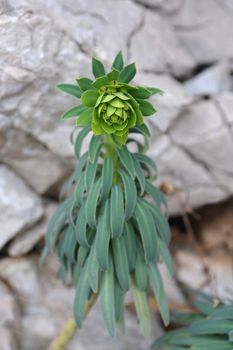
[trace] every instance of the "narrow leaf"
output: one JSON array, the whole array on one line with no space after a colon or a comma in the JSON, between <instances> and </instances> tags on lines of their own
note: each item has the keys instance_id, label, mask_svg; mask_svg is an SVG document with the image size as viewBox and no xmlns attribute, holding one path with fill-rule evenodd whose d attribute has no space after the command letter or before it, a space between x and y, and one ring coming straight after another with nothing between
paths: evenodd
<instances>
[{"instance_id":1,"label":"narrow leaf","mask_svg":"<svg viewBox=\"0 0 233 350\"><path fill-rule=\"evenodd\" d=\"M119 51L114 60L112 66L112 68L114 68L119 71L121 71L122 70L124 65L123 56L121 51Z\"/></svg>"},{"instance_id":2,"label":"narrow leaf","mask_svg":"<svg viewBox=\"0 0 233 350\"><path fill-rule=\"evenodd\" d=\"M94 161L96 157L98 152L101 145L101 138L102 137L93 135L89 144L88 155L89 153L89 158L91 162L95 162Z\"/></svg>"},{"instance_id":3,"label":"narrow leaf","mask_svg":"<svg viewBox=\"0 0 233 350\"><path fill-rule=\"evenodd\" d=\"M137 101L139 104L140 109L144 117L145 116L149 116L153 115L156 111L152 104L149 102L142 99L137 99Z\"/></svg>"},{"instance_id":4,"label":"narrow leaf","mask_svg":"<svg viewBox=\"0 0 233 350\"><path fill-rule=\"evenodd\" d=\"M131 81L134 77L136 73L136 68L134 63L133 63L124 67L121 71L119 75L118 81L121 82L127 83Z\"/></svg>"},{"instance_id":5,"label":"narrow leaf","mask_svg":"<svg viewBox=\"0 0 233 350\"><path fill-rule=\"evenodd\" d=\"M122 190L120 186L116 185L113 185L111 192L110 203L110 218L111 236L113 237L117 237L121 235L123 230L124 218L123 196Z\"/></svg>"},{"instance_id":6,"label":"narrow leaf","mask_svg":"<svg viewBox=\"0 0 233 350\"><path fill-rule=\"evenodd\" d=\"M74 96L78 98L80 98L82 94L82 92L78 86L71 84L58 84L56 87L62 91L66 93Z\"/></svg>"},{"instance_id":7,"label":"narrow leaf","mask_svg":"<svg viewBox=\"0 0 233 350\"><path fill-rule=\"evenodd\" d=\"M84 127L79 133L76 140L75 145L75 154L78 159L80 156L81 149L82 145L82 143L87 134L90 132L91 128L88 126L89 127Z\"/></svg>"},{"instance_id":8,"label":"narrow leaf","mask_svg":"<svg viewBox=\"0 0 233 350\"><path fill-rule=\"evenodd\" d=\"M105 204L104 205L99 218L98 219L97 229L96 236L96 254L97 260L101 269L103 270L107 270L109 266L109 252L110 232L110 228L109 211L110 213L109 206L109 200L106 200Z\"/></svg>"},{"instance_id":9,"label":"narrow leaf","mask_svg":"<svg viewBox=\"0 0 233 350\"><path fill-rule=\"evenodd\" d=\"M122 171L121 169L120 174L124 187L125 209L125 220L128 220L133 214L135 209L137 196L137 192L134 180L123 170Z\"/></svg>"},{"instance_id":10,"label":"narrow leaf","mask_svg":"<svg viewBox=\"0 0 233 350\"><path fill-rule=\"evenodd\" d=\"M114 261L115 272L117 276L118 281L122 289L122 290L127 291L129 288L129 272L128 263L125 246L125 242L123 237L122 236L112 240L113 255Z\"/></svg>"},{"instance_id":11,"label":"narrow leaf","mask_svg":"<svg viewBox=\"0 0 233 350\"><path fill-rule=\"evenodd\" d=\"M86 107L82 105L77 106L73 107L67 111L62 115L62 119L65 120L70 119L68 118L74 117L80 115L85 109L86 111Z\"/></svg>"},{"instance_id":12,"label":"narrow leaf","mask_svg":"<svg viewBox=\"0 0 233 350\"><path fill-rule=\"evenodd\" d=\"M80 245L84 247L89 247L90 245L87 238L87 225L85 211L85 203L84 201L79 211L75 226L76 238Z\"/></svg>"},{"instance_id":13,"label":"narrow leaf","mask_svg":"<svg viewBox=\"0 0 233 350\"><path fill-rule=\"evenodd\" d=\"M86 267L86 266L81 270L81 274L77 285L75 296L74 307L74 314L75 320L78 326L81 327L84 316L85 304L88 299L90 291L90 288L88 280L88 271Z\"/></svg>"},{"instance_id":14,"label":"narrow leaf","mask_svg":"<svg viewBox=\"0 0 233 350\"><path fill-rule=\"evenodd\" d=\"M94 89L94 87L92 85L93 81L91 79L87 78L79 78L81 79L77 79L77 83L78 83L82 91L85 91L90 89Z\"/></svg>"},{"instance_id":15,"label":"narrow leaf","mask_svg":"<svg viewBox=\"0 0 233 350\"><path fill-rule=\"evenodd\" d=\"M95 228L96 226L96 216L98 199L100 194L101 184L101 182L99 178L95 183L93 183L88 194L86 202L85 210L87 223L88 223L90 227Z\"/></svg>"},{"instance_id":16,"label":"narrow leaf","mask_svg":"<svg viewBox=\"0 0 233 350\"><path fill-rule=\"evenodd\" d=\"M108 194L110 191L112 185L113 173L113 162L111 158L106 158L103 165L101 179L101 188L102 186L101 198L105 198Z\"/></svg>"},{"instance_id":17,"label":"narrow leaf","mask_svg":"<svg viewBox=\"0 0 233 350\"><path fill-rule=\"evenodd\" d=\"M105 75L105 70L103 65L101 61L100 61L94 57L92 59L92 69L93 75L97 78L102 76Z\"/></svg>"},{"instance_id":18,"label":"narrow leaf","mask_svg":"<svg viewBox=\"0 0 233 350\"><path fill-rule=\"evenodd\" d=\"M134 180L135 176L135 171L134 164L132 156L125 145L124 145L119 149L117 149L117 152L120 159L120 161L129 174L131 175Z\"/></svg>"}]
</instances>

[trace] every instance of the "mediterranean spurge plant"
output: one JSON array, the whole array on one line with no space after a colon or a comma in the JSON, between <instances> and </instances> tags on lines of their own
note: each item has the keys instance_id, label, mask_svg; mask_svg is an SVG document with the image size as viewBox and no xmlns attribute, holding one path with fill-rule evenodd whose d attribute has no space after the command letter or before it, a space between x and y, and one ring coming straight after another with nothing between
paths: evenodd
<instances>
[{"instance_id":1,"label":"mediterranean spurge plant","mask_svg":"<svg viewBox=\"0 0 233 350\"><path fill-rule=\"evenodd\" d=\"M77 163L75 171L64 185L61 195L61 202L49 225L46 237L46 250L55 251L61 263L61 275L65 281L68 274L71 276L76 289L74 304L74 317L78 326L81 327L84 317L86 303L99 294L104 322L111 336L115 334L115 324L124 325L124 298L127 291L131 288L140 325L145 337L150 333L150 315L148 307L149 286L151 286L157 300L161 315L165 325L169 324L169 312L162 280L157 265L161 257L172 274L172 264L168 249L170 235L166 211L166 201L162 193L152 183L157 173L156 166L152 159L144 154L147 148L150 132L143 119L157 112L148 100L153 94L159 94L163 92L156 88L129 85L136 73L135 63L124 66L121 51L115 58L110 72L106 73L103 64L95 58L92 59L92 68L95 80L84 78L77 79L77 85L63 84L58 85L59 89L80 99L81 103L64 113L63 119L76 117L76 124L80 129L74 146ZM83 141L88 134L91 134L88 150L81 153ZM136 152L131 152L128 147L132 142L135 146Z\"/></svg>"}]
</instances>

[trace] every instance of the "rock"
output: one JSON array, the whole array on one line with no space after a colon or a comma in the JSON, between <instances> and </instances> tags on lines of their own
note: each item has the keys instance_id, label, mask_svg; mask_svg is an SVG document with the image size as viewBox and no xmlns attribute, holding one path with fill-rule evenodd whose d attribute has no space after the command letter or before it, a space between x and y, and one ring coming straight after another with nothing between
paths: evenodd
<instances>
[{"instance_id":1,"label":"rock","mask_svg":"<svg viewBox=\"0 0 233 350\"><path fill-rule=\"evenodd\" d=\"M228 63L224 62L213 66L207 69L195 76L189 80L184 84L188 92L192 95L212 95L224 92L232 89L233 83L232 77L230 73L231 73L231 68Z\"/></svg>"},{"instance_id":2,"label":"rock","mask_svg":"<svg viewBox=\"0 0 233 350\"><path fill-rule=\"evenodd\" d=\"M216 252L212 254L207 256L207 255L202 259L193 252L186 250L178 250L175 256L175 259L177 267L178 278L181 282L186 284L191 287L196 289L200 289L217 298L225 300L229 300L229 298L232 298L233 289L232 278L232 257L224 252ZM208 273L205 272L208 270Z\"/></svg>"},{"instance_id":3,"label":"rock","mask_svg":"<svg viewBox=\"0 0 233 350\"><path fill-rule=\"evenodd\" d=\"M134 36L131 38L130 53L130 57L136 61L140 70L150 72L160 73L171 72L177 76L187 75L194 67L194 63L191 56L174 34L173 29L167 21L156 13L148 12L145 13L145 17L140 27L134 32Z\"/></svg>"},{"instance_id":4,"label":"rock","mask_svg":"<svg viewBox=\"0 0 233 350\"><path fill-rule=\"evenodd\" d=\"M41 202L38 196L19 178L10 170L6 166L2 165L0 167L0 205L1 209L0 216L1 228L0 245L0 249L11 239L23 230L31 226L43 216L43 210Z\"/></svg>"},{"instance_id":5,"label":"rock","mask_svg":"<svg viewBox=\"0 0 233 350\"><path fill-rule=\"evenodd\" d=\"M208 0L200 2L188 0L183 2L183 6L171 18L177 36L180 40L184 48L186 48L190 55L197 65L202 65L212 63L222 59L228 59L233 57L233 48L231 44L231 38L233 34L232 20L233 16L233 11L232 2L228 0L224 1L214 1Z\"/></svg>"},{"instance_id":6,"label":"rock","mask_svg":"<svg viewBox=\"0 0 233 350\"><path fill-rule=\"evenodd\" d=\"M32 136L18 129L10 128L4 131L3 136L5 140L4 144L2 148L0 157L1 161L7 164L18 174L32 187L39 193L44 193L50 189L51 187L69 174L71 166L67 166L67 163L63 161L47 149L44 145L39 142Z\"/></svg>"},{"instance_id":7,"label":"rock","mask_svg":"<svg viewBox=\"0 0 233 350\"><path fill-rule=\"evenodd\" d=\"M49 222L57 207L57 204L56 204L52 202L51 203L47 203L44 209L45 210L45 214L44 216L36 226L24 231L18 235L17 236L9 246L7 250L9 254L9 255L14 257L19 256L19 257L24 255L31 251L32 249L40 240L45 235L48 225Z\"/></svg>"},{"instance_id":8,"label":"rock","mask_svg":"<svg viewBox=\"0 0 233 350\"><path fill-rule=\"evenodd\" d=\"M17 345L19 338L20 327L19 310L18 306L14 297L12 293L6 285L0 280L0 350L15 350L18 348Z\"/></svg>"}]
</instances>

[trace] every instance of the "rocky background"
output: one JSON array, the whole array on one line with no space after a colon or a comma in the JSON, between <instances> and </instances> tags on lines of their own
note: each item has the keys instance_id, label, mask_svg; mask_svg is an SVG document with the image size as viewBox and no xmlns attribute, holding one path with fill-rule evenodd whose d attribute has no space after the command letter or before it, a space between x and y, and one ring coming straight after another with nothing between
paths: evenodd
<instances>
[{"instance_id":1,"label":"rocky background","mask_svg":"<svg viewBox=\"0 0 233 350\"><path fill-rule=\"evenodd\" d=\"M233 0L91 0L0 0L0 258L0 350L41 350L45 349L71 311L73 292L72 287L65 287L56 279L57 267L55 259L51 257L43 269L37 261L48 221L55 209L60 185L71 172L74 162L69 136L73 128L73 122L60 122L60 114L75 103L74 98L62 94L54 88L58 82L73 82L75 78L90 74L90 57L95 54L109 66L116 53L122 48L127 61L137 61L138 72L137 83L160 87L166 94L162 97L156 96L153 101L159 111L149 122L153 137L149 152L158 164L160 173L158 182L167 192L171 216L176 218L171 220L173 235L172 249L176 264L177 278L194 286L205 287L217 297L228 297L233 294L232 266L233 234L232 204L233 181ZM127 336L110 339L106 334L101 323L97 305L93 310L85 325L69 348L77 350L117 349L121 350L146 349L152 339L161 333L160 321L155 316L152 338L145 342L138 331L135 315L127 312ZM170 281L164 273L171 303L179 304L185 301L175 281ZM228 200L225 204L207 205Z\"/></svg>"}]
</instances>

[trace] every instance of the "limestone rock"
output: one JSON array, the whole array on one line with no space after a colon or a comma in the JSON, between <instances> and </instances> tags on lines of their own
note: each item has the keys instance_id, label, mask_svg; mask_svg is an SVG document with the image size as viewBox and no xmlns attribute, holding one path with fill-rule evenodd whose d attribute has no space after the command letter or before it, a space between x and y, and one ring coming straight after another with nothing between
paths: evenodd
<instances>
[{"instance_id":1,"label":"limestone rock","mask_svg":"<svg viewBox=\"0 0 233 350\"><path fill-rule=\"evenodd\" d=\"M184 84L186 89L190 94L197 95L211 95L221 93L225 91L231 90L233 85L233 80L231 74L231 68L229 63L223 62L207 69L197 75L189 80Z\"/></svg>"},{"instance_id":2,"label":"limestone rock","mask_svg":"<svg viewBox=\"0 0 233 350\"><path fill-rule=\"evenodd\" d=\"M31 251L32 249L40 240L45 235L48 225L49 222L57 207L57 204L56 204L52 202L50 203L46 203L45 207L44 208L45 214L44 216L36 226L24 231L18 235L17 236L9 246L7 250L10 256L15 256L13 257L19 256L19 257L24 255Z\"/></svg>"},{"instance_id":3,"label":"limestone rock","mask_svg":"<svg viewBox=\"0 0 233 350\"><path fill-rule=\"evenodd\" d=\"M43 216L43 210L41 202L39 198L29 187L9 169L6 166L2 165L0 167L0 204L1 208L0 215L1 230L0 243L0 249L11 239L15 236L21 231L31 226Z\"/></svg>"}]
</instances>

